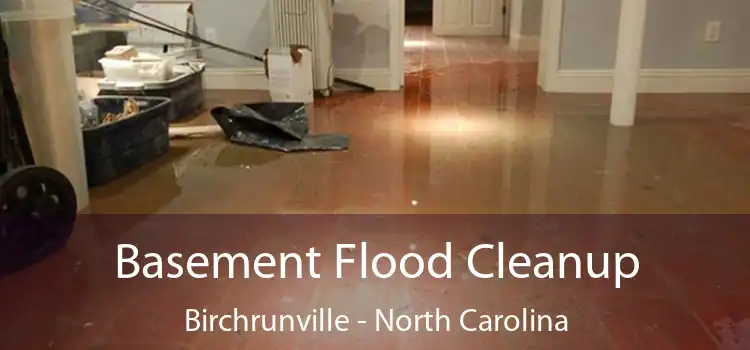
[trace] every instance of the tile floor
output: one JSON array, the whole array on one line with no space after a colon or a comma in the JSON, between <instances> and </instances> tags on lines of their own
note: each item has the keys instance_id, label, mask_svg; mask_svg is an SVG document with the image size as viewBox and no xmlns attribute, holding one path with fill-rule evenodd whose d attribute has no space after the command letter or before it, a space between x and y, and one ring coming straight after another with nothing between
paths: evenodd
<instances>
[{"instance_id":1,"label":"tile floor","mask_svg":"<svg viewBox=\"0 0 750 350\"><path fill-rule=\"evenodd\" d=\"M359 347L389 349L545 349L750 350L750 265L746 216L595 216L533 217L511 216L294 216L83 216L68 247L61 253L33 267L0 280L0 337L3 349L289 349L346 349ZM91 212L101 214L274 214L279 213L416 214L640 213L651 214L747 213L750 209L750 95L644 95L640 99L636 126L630 129L611 128L607 124L608 97L603 95L549 95L536 89L534 54L513 52L501 38L434 38L423 28L408 28L406 85L402 92L367 94L348 92L314 104L313 131L351 134L352 142L349 152L286 155L235 146L217 139L175 141L170 155L112 184L92 191ZM143 252L302 252L315 245L322 252L321 279L260 279L177 280L116 279L115 253L117 243L135 243ZM185 308L199 308L223 314L236 307L247 313L307 313L317 306L371 321L374 307L393 308L396 314L415 314L437 307L454 318L451 333L375 332L373 323L354 325L349 333L185 332ZM465 266L466 248L484 242L504 241L510 252L632 252L640 258L640 273L617 290L611 280L571 279L550 281L523 279L481 280L469 277ZM334 243L367 241L373 252L433 253L447 240L453 241L454 278L447 280L419 279L360 280L356 267L344 271L345 279L335 279ZM525 306L539 313L568 315L568 332L459 332L458 311L470 307L489 313L519 314ZM210 105L263 100L263 93L213 91L206 93ZM492 256L480 258L480 266L492 269ZM206 113L188 124L210 123Z\"/></svg>"}]
</instances>

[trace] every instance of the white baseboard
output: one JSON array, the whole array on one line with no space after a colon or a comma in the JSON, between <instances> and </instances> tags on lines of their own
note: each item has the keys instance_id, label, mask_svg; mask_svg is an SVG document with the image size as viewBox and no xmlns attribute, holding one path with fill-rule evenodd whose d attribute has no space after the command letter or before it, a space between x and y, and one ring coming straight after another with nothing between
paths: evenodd
<instances>
[{"instance_id":1,"label":"white baseboard","mask_svg":"<svg viewBox=\"0 0 750 350\"><path fill-rule=\"evenodd\" d=\"M377 91L396 91L400 89L400 87L394 87L391 80L391 74L390 69L386 68L380 69L335 69L334 72L335 77L363 84L372 87Z\"/></svg>"},{"instance_id":2,"label":"white baseboard","mask_svg":"<svg viewBox=\"0 0 750 350\"><path fill-rule=\"evenodd\" d=\"M540 44L540 36L527 36L521 35L517 33L511 33L509 37L509 46L515 50L522 51L538 51Z\"/></svg>"},{"instance_id":3,"label":"white baseboard","mask_svg":"<svg viewBox=\"0 0 750 350\"><path fill-rule=\"evenodd\" d=\"M268 90L268 81L262 68L208 68L204 74L204 89L211 90ZM360 83L374 88L378 91L392 91L394 88L391 83L390 69L386 68L380 69L340 69L333 71L336 77Z\"/></svg>"},{"instance_id":4,"label":"white baseboard","mask_svg":"<svg viewBox=\"0 0 750 350\"><path fill-rule=\"evenodd\" d=\"M639 83L639 92L644 93L750 93L750 69L643 69L641 73L641 79ZM609 70L560 70L549 75L543 89L548 92L567 93L611 93L613 85L613 72Z\"/></svg>"}]
</instances>

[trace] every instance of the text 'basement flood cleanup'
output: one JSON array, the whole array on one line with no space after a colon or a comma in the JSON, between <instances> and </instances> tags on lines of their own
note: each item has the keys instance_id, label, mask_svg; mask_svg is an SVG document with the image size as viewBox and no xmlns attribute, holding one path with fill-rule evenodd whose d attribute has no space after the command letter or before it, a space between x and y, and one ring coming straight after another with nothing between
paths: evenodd
<instances>
[{"instance_id":1,"label":"text 'basement flood cleanup'","mask_svg":"<svg viewBox=\"0 0 750 350\"><path fill-rule=\"evenodd\" d=\"M258 277L262 279L285 278L322 278L316 268L316 263L322 254L312 247L305 253L281 253L277 256L267 253L258 254L253 258L243 253L216 253L210 254L196 253L190 254L172 253L165 256L155 253L141 254L136 246L121 243L118 247L118 278L128 279L140 276L149 279L174 279L186 277L195 279L244 278ZM538 253L532 256L524 253L505 254L503 242L495 244L480 244L471 249L465 259L468 270L474 277L482 279L505 278L506 274L513 278L524 279L528 278L547 279L581 278L585 275L593 279L614 279L615 288L621 288L622 280L634 278L639 271L639 261L636 255L629 253L588 253L584 256L574 253ZM407 278L431 277L437 279L449 279L453 277L452 250L451 243L446 241L444 251L435 253L426 258L415 252L408 253L398 259L391 254L382 252L371 256L367 254L367 242L356 244L336 244L336 278L343 278L344 265L359 264L361 278L390 278L397 274ZM493 253L497 267L490 269L477 267L479 254Z\"/></svg>"}]
</instances>

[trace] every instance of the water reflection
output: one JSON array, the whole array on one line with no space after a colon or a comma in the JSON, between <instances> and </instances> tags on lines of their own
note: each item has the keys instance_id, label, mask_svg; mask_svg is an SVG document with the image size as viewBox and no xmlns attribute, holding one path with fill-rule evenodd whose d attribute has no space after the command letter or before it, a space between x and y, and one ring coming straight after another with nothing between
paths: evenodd
<instances>
[{"instance_id":1,"label":"water reflection","mask_svg":"<svg viewBox=\"0 0 750 350\"><path fill-rule=\"evenodd\" d=\"M601 214L613 214L623 212L624 206L623 200L626 191L629 169L628 154L631 142L631 138L632 128L621 128L610 126L607 131L602 181L601 200Z\"/></svg>"}]
</instances>

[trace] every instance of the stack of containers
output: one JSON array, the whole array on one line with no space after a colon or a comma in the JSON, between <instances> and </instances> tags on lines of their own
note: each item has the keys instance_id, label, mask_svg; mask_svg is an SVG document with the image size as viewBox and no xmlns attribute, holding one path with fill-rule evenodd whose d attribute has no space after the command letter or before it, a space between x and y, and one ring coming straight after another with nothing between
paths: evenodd
<instances>
[{"instance_id":1,"label":"stack of containers","mask_svg":"<svg viewBox=\"0 0 750 350\"><path fill-rule=\"evenodd\" d=\"M137 29L128 34L128 44L138 57L161 57L164 63L139 63L140 65L153 64L150 68L140 69L140 72L149 72L147 76L122 74L127 70L118 68L123 64L106 57L100 61L105 71L106 78L99 82L100 95L141 96L166 97L172 100L170 115L172 119L191 117L202 111L204 101L203 88L203 75L206 64L198 63L199 51L197 46L190 40L154 29L140 24ZM189 33L195 34L195 21L191 2L174 2L176 3L140 1L133 6L133 10Z\"/></svg>"}]
</instances>

